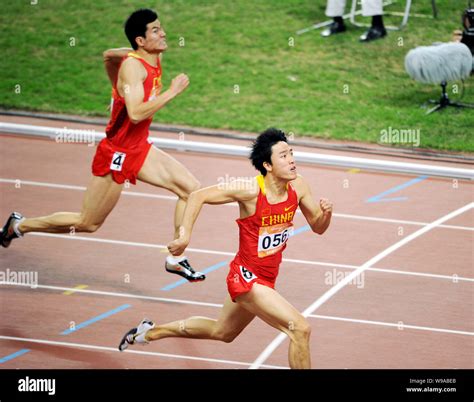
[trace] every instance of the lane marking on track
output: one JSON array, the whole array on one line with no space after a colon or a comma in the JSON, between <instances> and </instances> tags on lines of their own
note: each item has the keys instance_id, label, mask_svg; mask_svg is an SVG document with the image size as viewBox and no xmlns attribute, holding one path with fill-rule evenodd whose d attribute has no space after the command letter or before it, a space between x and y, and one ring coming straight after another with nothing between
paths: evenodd
<instances>
[{"instance_id":1,"label":"lane marking on track","mask_svg":"<svg viewBox=\"0 0 474 402\"><path fill-rule=\"evenodd\" d=\"M107 318L120 312L131 307L131 305L129 304L125 304L116 308L99 315L74 326L60 333L60 335L67 335L78 330L86 327L103 319Z\"/></svg>"},{"instance_id":2,"label":"lane marking on track","mask_svg":"<svg viewBox=\"0 0 474 402\"><path fill-rule=\"evenodd\" d=\"M85 285L81 284L76 286L72 289L84 289L88 287L88 285ZM66 296L74 294L77 291L73 290L71 291L67 291L63 292L63 295L67 295Z\"/></svg>"},{"instance_id":3,"label":"lane marking on track","mask_svg":"<svg viewBox=\"0 0 474 402\"><path fill-rule=\"evenodd\" d=\"M198 305L216 308L222 308L223 304L210 303L179 299L164 299L159 297L139 295L100 291L88 289L79 291L80 293L105 296L118 297L155 301L165 301L168 303L174 303L194 305ZM376 325L378 323L382 324L382 322L347 318L323 315L317 315L311 314L307 317L319 318L331 320L357 322ZM406 325L407 328L422 329L429 331L453 333L467 335L474 334L469 332L458 330L453 330L437 328ZM60 291L73 288L43 285L39 285L34 289L42 289ZM31 288L29 285L19 284L10 284L11 285ZM389 326L395 325L399 326L400 324L383 323Z\"/></svg>"},{"instance_id":4,"label":"lane marking on track","mask_svg":"<svg viewBox=\"0 0 474 402\"><path fill-rule=\"evenodd\" d=\"M428 178L428 176L420 176L409 181L399 185L393 187L377 195L371 197L366 200L367 203L385 202L398 201L403 201L408 199L408 197L404 197L384 198L388 195L399 191L418 183Z\"/></svg>"},{"instance_id":5,"label":"lane marking on track","mask_svg":"<svg viewBox=\"0 0 474 402\"><path fill-rule=\"evenodd\" d=\"M427 331L454 334L472 336L474 336L474 332L447 329L430 327L410 325L402 322L397 323L393 323L377 321L357 319L348 318L332 316L323 315L309 314L308 317L319 319L347 322L382 326L395 327L400 330L407 329L411 329Z\"/></svg>"},{"instance_id":6,"label":"lane marking on track","mask_svg":"<svg viewBox=\"0 0 474 402\"><path fill-rule=\"evenodd\" d=\"M18 179L8 179L0 178L0 183L8 183L15 184L16 188L21 188L22 185L26 185L42 187L51 188L70 190L79 191L85 191L87 187L81 186L60 184L45 182L30 181L26 180ZM138 192L123 190L122 193L124 195L141 197L146 198L154 198L166 200L170 200L177 201L178 197Z\"/></svg>"},{"instance_id":7,"label":"lane marking on track","mask_svg":"<svg viewBox=\"0 0 474 402\"><path fill-rule=\"evenodd\" d=\"M333 217L348 219L363 220L378 222L394 223L418 226L425 226L430 223L415 221L391 219L347 214L339 213L334 213ZM51 188L65 189L70 190L85 191L86 187L79 186L58 184L23 180L19 179L8 179L0 178L0 183L9 183L13 184L37 186ZM178 197L138 192L127 191L125 190L121 193L124 195L148 198L153 198L173 201L177 201ZM469 227L454 225L439 225L439 228L455 229L460 230L474 231L474 227ZM224 206L237 207L238 203L221 204ZM298 208L297 213L301 215L301 212Z\"/></svg>"},{"instance_id":8,"label":"lane marking on track","mask_svg":"<svg viewBox=\"0 0 474 402\"><path fill-rule=\"evenodd\" d=\"M354 271L326 292L314 302L309 307L303 311L302 315L306 318L332 297L340 290L352 281L356 277L373 265L408 243L426 233L444 222L457 216L473 208L474 208L474 201L460 208L447 214L440 218L432 222L428 225L411 234L387 248L369 260ZM262 352L257 358L250 368L257 369L265 362L281 343L286 339L287 335L281 332Z\"/></svg>"},{"instance_id":9,"label":"lane marking on track","mask_svg":"<svg viewBox=\"0 0 474 402\"><path fill-rule=\"evenodd\" d=\"M125 293L102 291L98 290L86 289L76 289L67 287L46 285L38 285L33 289L42 289L58 291L71 291L73 290L78 293L97 295L117 297L134 299L138 299L162 302L167 303L187 304L192 305L196 305L208 307L221 307L224 305L219 304L195 301L179 299L150 296L138 295ZM11 286L28 287L32 287L28 284L14 283L0 283L0 286L10 285Z\"/></svg>"},{"instance_id":10,"label":"lane marking on track","mask_svg":"<svg viewBox=\"0 0 474 402\"><path fill-rule=\"evenodd\" d=\"M0 364L2 364L13 359L14 359L27 353L31 350L29 349L22 349L9 355L5 356L2 358L0 358Z\"/></svg>"},{"instance_id":11,"label":"lane marking on track","mask_svg":"<svg viewBox=\"0 0 474 402\"><path fill-rule=\"evenodd\" d=\"M49 345L54 346L66 347L84 349L89 349L109 352L124 353L129 353L134 354L177 359L200 361L242 366L250 366L252 363L244 362L211 358L200 357L163 353L128 349L122 352L121 352L115 347L111 347L95 345L75 343L54 341L48 340L7 336L0 335L0 340L5 340ZM261 367L276 369L287 369L287 367L272 365L265 365Z\"/></svg>"},{"instance_id":12,"label":"lane marking on track","mask_svg":"<svg viewBox=\"0 0 474 402\"><path fill-rule=\"evenodd\" d=\"M45 233L28 233L28 235L43 237L50 237L69 240L85 241L94 242L117 245L124 245L138 247L164 249L168 249L165 245L115 240L90 237L86 237L75 235L68 235ZM467 281L474 281L474 278L459 277L451 275L444 275L394 270L396 269L385 269L373 267L367 270L378 272L385 272L387 273L440 278L452 280ZM356 265L344 264L296 259L283 258L282 261L286 263L300 264L333 267L353 269L360 268ZM236 252L226 252L214 250L191 248L187 248L185 251L204 254L221 255L235 257Z\"/></svg>"}]
</instances>

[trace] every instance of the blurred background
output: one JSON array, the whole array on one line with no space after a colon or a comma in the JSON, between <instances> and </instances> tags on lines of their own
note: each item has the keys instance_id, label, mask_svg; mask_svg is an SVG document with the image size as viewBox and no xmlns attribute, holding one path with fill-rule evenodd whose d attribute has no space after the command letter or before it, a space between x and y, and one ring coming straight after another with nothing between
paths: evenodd
<instances>
[{"instance_id":1,"label":"blurred background","mask_svg":"<svg viewBox=\"0 0 474 402\"><path fill-rule=\"evenodd\" d=\"M324 39L316 29L297 36L296 31L329 19L325 16L326 0L182 0L164 1L86 0L1 0L0 108L107 117L111 89L102 63L102 51L112 47L129 46L123 31L123 24L128 15L137 8L150 7L157 11L167 34L168 48L163 60L163 81L166 88L174 76L182 72L189 75L191 83L187 91L155 116L154 122L259 133L268 126L276 126L299 137L314 137L326 139L377 143L383 130L394 129L420 130L420 147L448 151L474 152L474 110L449 108L427 116L427 99L440 99L440 86L422 84L411 79L405 71L404 60L408 51L418 46L452 41L454 30L462 30L461 16L468 3L463 0L437 0L438 17L434 19L430 0L413 0L411 13L427 14L427 18L411 17L402 31L390 31L385 38L368 43L360 43L358 38L365 30L347 23L348 32ZM467 82L448 82L448 93L452 100L474 103L474 87L472 77ZM384 12L402 12L406 2L401 0L385 7ZM385 15L385 25L399 24L402 17ZM359 17L360 22L370 22L370 18Z\"/></svg>"}]
</instances>

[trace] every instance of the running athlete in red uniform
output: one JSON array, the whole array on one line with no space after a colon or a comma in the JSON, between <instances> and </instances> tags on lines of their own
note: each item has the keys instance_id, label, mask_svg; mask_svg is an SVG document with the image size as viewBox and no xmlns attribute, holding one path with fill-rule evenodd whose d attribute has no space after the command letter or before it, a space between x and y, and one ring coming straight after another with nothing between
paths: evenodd
<instances>
[{"instance_id":1,"label":"running athlete in red uniform","mask_svg":"<svg viewBox=\"0 0 474 402\"><path fill-rule=\"evenodd\" d=\"M3 247L8 247L12 240L30 232L69 233L73 229L77 232L95 232L103 223L118 201L125 182L135 184L137 179L155 186L168 189L179 197L175 211L175 239L179 236L178 229L181 224L187 199L190 193L200 187L199 182L183 165L166 153L152 146L148 141L149 128L154 114L187 88L189 80L185 74L181 74L174 78L169 89L161 93L161 55L167 48L166 35L156 13L149 9L140 9L131 14L125 24L125 33L135 51L129 53L128 49L113 49L104 53L104 61L108 75L113 85L113 101L111 118L106 130L106 137L99 143L92 165L92 178L86 191L81 213L59 212L48 216L33 218L26 218L15 212L11 214L0 233L0 242ZM185 257L176 255L167 257L165 266L166 270L180 275L191 281L205 280L204 274L194 271Z\"/></svg>"},{"instance_id":2,"label":"running athlete in red uniform","mask_svg":"<svg viewBox=\"0 0 474 402\"><path fill-rule=\"evenodd\" d=\"M170 243L167 248L174 254L181 254L189 243L193 225L203 204L222 204L237 201L240 209L239 230L239 251L231 263L227 281L229 295L217 320L204 317L193 317L157 326L149 320L144 320L124 336L119 346L120 351L126 349L130 344L143 343L168 337L201 338L232 342L251 321L257 316L270 325L288 335L290 339L289 354L289 364L291 368L311 368L309 346L310 326L304 317L274 289L283 251L286 247L286 243L293 230L292 222L298 205L314 233L323 234L329 226L332 214L332 203L322 198L318 206L313 199L307 182L297 174L292 152L282 131L275 129L268 129L259 136L253 146L250 158L253 164L262 174L253 181L237 181L224 185L220 184L193 192L188 201L179 238Z\"/></svg>"}]
</instances>

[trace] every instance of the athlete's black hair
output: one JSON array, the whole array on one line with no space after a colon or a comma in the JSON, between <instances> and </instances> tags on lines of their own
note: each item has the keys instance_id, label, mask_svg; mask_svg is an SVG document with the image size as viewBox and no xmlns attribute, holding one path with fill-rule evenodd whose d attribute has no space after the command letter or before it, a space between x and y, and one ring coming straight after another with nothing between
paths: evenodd
<instances>
[{"instance_id":1,"label":"athlete's black hair","mask_svg":"<svg viewBox=\"0 0 474 402\"><path fill-rule=\"evenodd\" d=\"M267 162L271 164L272 146L281 141L288 142L286 136L284 132L278 129L274 128L269 128L260 134L254 142L252 148L249 158L256 169L260 171L263 176L266 176L267 171L263 165L264 162Z\"/></svg>"},{"instance_id":2,"label":"athlete's black hair","mask_svg":"<svg viewBox=\"0 0 474 402\"><path fill-rule=\"evenodd\" d=\"M125 33L133 49L136 50L138 49L138 45L136 42L136 37L145 37L146 29L147 24L153 22L158 19L158 14L154 11L150 9L144 9L142 8L132 13L128 18L125 23Z\"/></svg>"}]
</instances>

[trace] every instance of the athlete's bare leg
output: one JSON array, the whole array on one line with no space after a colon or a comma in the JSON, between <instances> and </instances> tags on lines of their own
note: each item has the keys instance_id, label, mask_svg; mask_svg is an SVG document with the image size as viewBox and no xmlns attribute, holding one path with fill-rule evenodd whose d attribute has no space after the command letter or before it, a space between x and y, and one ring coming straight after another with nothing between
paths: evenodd
<instances>
[{"instance_id":1,"label":"athlete's bare leg","mask_svg":"<svg viewBox=\"0 0 474 402\"><path fill-rule=\"evenodd\" d=\"M232 302L229 296L227 296L219 317L217 320L205 317L196 316L181 320L157 326L146 333L146 341L152 341L162 339L168 337L178 337L219 340L225 342L232 342L253 319L256 316L237 304Z\"/></svg>"},{"instance_id":2,"label":"athlete's bare leg","mask_svg":"<svg viewBox=\"0 0 474 402\"><path fill-rule=\"evenodd\" d=\"M181 225L188 196L192 192L200 188L200 184L196 178L178 161L166 153L152 146L141 169L138 174L138 179L149 184L170 190L179 197L176 205L174 221L175 227L175 239L179 237L179 226Z\"/></svg>"},{"instance_id":3,"label":"athlete's bare leg","mask_svg":"<svg viewBox=\"0 0 474 402\"><path fill-rule=\"evenodd\" d=\"M59 212L46 216L34 218L27 218L20 223L19 228L21 233L36 232L61 233L67 233L73 230L77 232L94 232L100 227L116 204L120 196L123 185L114 182L111 174L103 177L93 176L85 193L83 201L82 209L80 213L65 212Z\"/></svg>"},{"instance_id":4,"label":"athlete's bare leg","mask_svg":"<svg viewBox=\"0 0 474 402\"><path fill-rule=\"evenodd\" d=\"M255 283L250 292L241 295L236 298L236 302L242 307L254 314L275 328L287 334L290 339L289 354L289 364L291 368L311 368L309 344L311 329L305 318L285 299L276 291L266 286Z\"/></svg>"}]
</instances>

